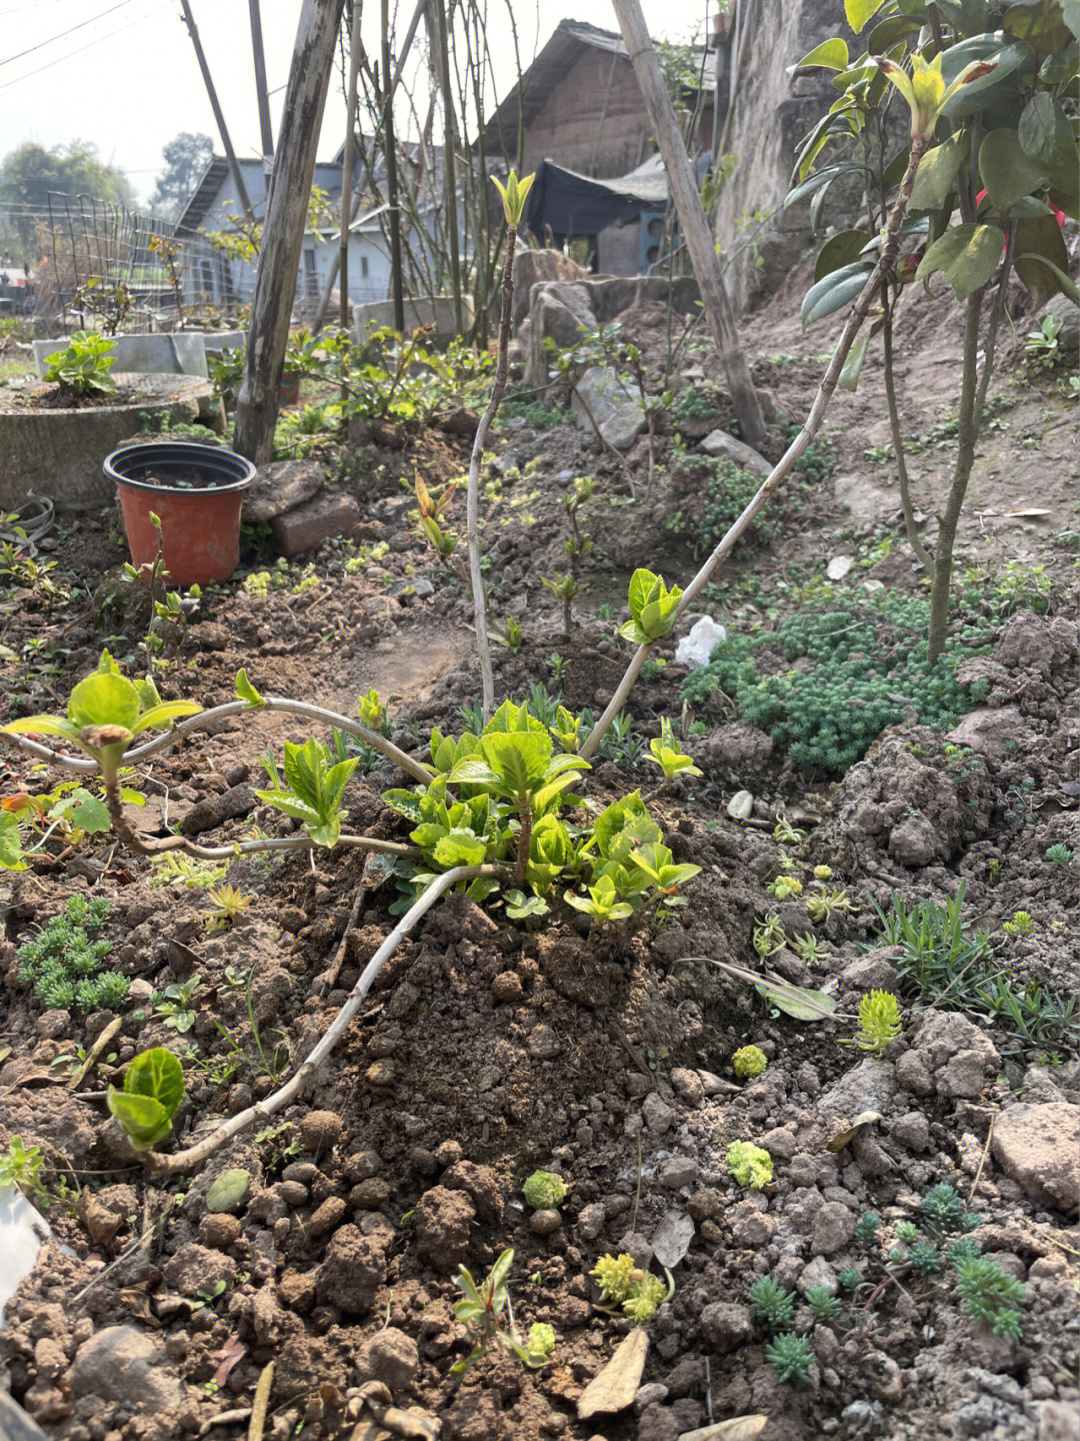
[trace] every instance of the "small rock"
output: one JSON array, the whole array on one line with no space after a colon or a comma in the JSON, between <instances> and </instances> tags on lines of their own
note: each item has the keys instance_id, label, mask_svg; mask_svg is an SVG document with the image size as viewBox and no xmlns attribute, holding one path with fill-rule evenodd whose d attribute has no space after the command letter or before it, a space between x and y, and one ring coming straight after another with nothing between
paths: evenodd
<instances>
[{"instance_id":1,"label":"small rock","mask_svg":"<svg viewBox=\"0 0 1080 1441\"><path fill-rule=\"evenodd\" d=\"M65 1380L75 1395L122 1403L138 1413L161 1415L180 1403L182 1392L179 1379L161 1367L162 1353L157 1343L133 1326L108 1326L79 1346Z\"/></svg>"},{"instance_id":2,"label":"small rock","mask_svg":"<svg viewBox=\"0 0 1080 1441\"><path fill-rule=\"evenodd\" d=\"M672 1271L685 1257L695 1233L694 1222L684 1213L677 1210L667 1213L653 1234L652 1243L653 1253L660 1264Z\"/></svg>"},{"instance_id":3,"label":"small rock","mask_svg":"<svg viewBox=\"0 0 1080 1441\"><path fill-rule=\"evenodd\" d=\"M1075 1441L1080 1431L1080 1407L1074 1402L1055 1401L1045 1401L1038 1409L1038 1441Z\"/></svg>"},{"instance_id":4,"label":"small rock","mask_svg":"<svg viewBox=\"0 0 1080 1441\"><path fill-rule=\"evenodd\" d=\"M836 1295L838 1284L834 1270L822 1255L813 1258L800 1274L797 1283L798 1290L803 1293L814 1287L824 1287L832 1295Z\"/></svg>"},{"instance_id":5,"label":"small rock","mask_svg":"<svg viewBox=\"0 0 1080 1441\"><path fill-rule=\"evenodd\" d=\"M701 1333L715 1354L722 1355L733 1351L751 1339L753 1328L749 1307L740 1304L728 1302L707 1304L701 1311L699 1321Z\"/></svg>"},{"instance_id":6,"label":"small rock","mask_svg":"<svg viewBox=\"0 0 1080 1441\"><path fill-rule=\"evenodd\" d=\"M677 1190L696 1185L698 1175L698 1163L691 1158L678 1156L666 1163L660 1174L660 1182L666 1189Z\"/></svg>"},{"instance_id":7,"label":"small rock","mask_svg":"<svg viewBox=\"0 0 1080 1441\"><path fill-rule=\"evenodd\" d=\"M710 456L730 458L741 468L747 470L763 479L771 473L774 465L750 446L731 435L723 429L716 429L708 434L701 442L700 449Z\"/></svg>"},{"instance_id":8,"label":"small rock","mask_svg":"<svg viewBox=\"0 0 1080 1441\"><path fill-rule=\"evenodd\" d=\"M283 1273L277 1289L278 1299L284 1307L301 1314L308 1312L314 1307L317 1297L316 1277L310 1272L303 1273L290 1270Z\"/></svg>"},{"instance_id":9,"label":"small rock","mask_svg":"<svg viewBox=\"0 0 1080 1441\"><path fill-rule=\"evenodd\" d=\"M901 821L890 833L888 848L890 855L904 866L911 868L920 868L930 865L938 856L938 837L933 823L920 812L916 812Z\"/></svg>"},{"instance_id":10,"label":"small rock","mask_svg":"<svg viewBox=\"0 0 1080 1441\"><path fill-rule=\"evenodd\" d=\"M854 564L853 557L845 555L837 555L831 558L827 564L826 575L828 580L836 582L843 580L851 570Z\"/></svg>"},{"instance_id":11,"label":"small rock","mask_svg":"<svg viewBox=\"0 0 1080 1441\"><path fill-rule=\"evenodd\" d=\"M359 1363L361 1373L386 1385L395 1393L411 1387L419 1370L419 1354L416 1341L397 1328L388 1325L376 1333L363 1349Z\"/></svg>"},{"instance_id":12,"label":"small rock","mask_svg":"<svg viewBox=\"0 0 1080 1441\"><path fill-rule=\"evenodd\" d=\"M907 1149L920 1153L924 1152L928 1149L930 1142L929 1124L925 1115L918 1111L910 1111L893 1121L888 1128L890 1136L899 1144Z\"/></svg>"},{"instance_id":13,"label":"small rock","mask_svg":"<svg viewBox=\"0 0 1080 1441\"><path fill-rule=\"evenodd\" d=\"M730 1214L733 1243L740 1248L756 1248L766 1245L772 1238L777 1228L778 1223L776 1218L759 1210L752 1202L742 1201Z\"/></svg>"},{"instance_id":14,"label":"small rock","mask_svg":"<svg viewBox=\"0 0 1080 1441\"><path fill-rule=\"evenodd\" d=\"M300 1138L306 1150L317 1156L331 1151L341 1140L344 1128L341 1117L335 1113L327 1111L310 1111L301 1120L299 1124Z\"/></svg>"},{"instance_id":15,"label":"small rock","mask_svg":"<svg viewBox=\"0 0 1080 1441\"><path fill-rule=\"evenodd\" d=\"M667 1398L669 1393L667 1387L661 1383L653 1382L641 1386L635 1395L633 1402L633 1409L635 1414L640 1416L647 1406L664 1402Z\"/></svg>"},{"instance_id":16,"label":"small rock","mask_svg":"<svg viewBox=\"0 0 1080 1441\"><path fill-rule=\"evenodd\" d=\"M252 1177L248 1170L241 1168L233 1168L223 1172L214 1179L207 1192L205 1200L205 1209L211 1213L235 1212L245 1204L250 1193Z\"/></svg>"},{"instance_id":17,"label":"small rock","mask_svg":"<svg viewBox=\"0 0 1080 1441\"><path fill-rule=\"evenodd\" d=\"M657 1135L662 1134L669 1129L676 1119L676 1112L656 1092L652 1092L646 1098L642 1107L642 1116L645 1124L650 1131Z\"/></svg>"},{"instance_id":18,"label":"small rock","mask_svg":"<svg viewBox=\"0 0 1080 1441\"><path fill-rule=\"evenodd\" d=\"M552 1059L560 1053L561 1045L552 1028L544 1023L534 1027L529 1033L527 1039L527 1048L531 1056L536 1059L547 1060Z\"/></svg>"},{"instance_id":19,"label":"small rock","mask_svg":"<svg viewBox=\"0 0 1080 1441\"><path fill-rule=\"evenodd\" d=\"M1043 1104L1019 1104L1006 1107L999 1115L994 1125L991 1146L994 1158L1004 1171L1021 1185L1027 1195L1038 1202L1070 1214L1080 1213L1080 1107L1066 1102Z\"/></svg>"},{"instance_id":20,"label":"small rock","mask_svg":"<svg viewBox=\"0 0 1080 1441\"><path fill-rule=\"evenodd\" d=\"M530 1231L540 1236L548 1236L553 1234L562 1227L562 1217L557 1209L541 1209L533 1212L530 1218Z\"/></svg>"},{"instance_id":21,"label":"small rock","mask_svg":"<svg viewBox=\"0 0 1080 1441\"><path fill-rule=\"evenodd\" d=\"M840 1250L850 1241L855 1229L856 1218L846 1205L839 1202L825 1202L815 1216L811 1236L811 1247L813 1255L831 1255Z\"/></svg>"},{"instance_id":22,"label":"small rock","mask_svg":"<svg viewBox=\"0 0 1080 1441\"><path fill-rule=\"evenodd\" d=\"M850 1121L865 1111L876 1111L882 1114L888 1113L897 1089L894 1068L891 1063L874 1057L868 1057L847 1073L817 1099L817 1110L841 1116Z\"/></svg>"},{"instance_id":23,"label":"small rock","mask_svg":"<svg viewBox=\"0 0 1080 1441\"><path fill-rule=\"evenodd\" d=\"M855 990L866 992L877 989L895 993L898 985L898 974L892 961L895 951L890 947L873 949L846 965L841 973L840 984L842 990Z\"/></svg>"}]
</instances>

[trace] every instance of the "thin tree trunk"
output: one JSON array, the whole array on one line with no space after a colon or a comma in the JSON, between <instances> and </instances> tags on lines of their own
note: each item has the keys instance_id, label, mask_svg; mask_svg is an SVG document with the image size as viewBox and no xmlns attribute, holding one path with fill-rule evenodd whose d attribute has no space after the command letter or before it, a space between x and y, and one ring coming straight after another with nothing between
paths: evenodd
<instances>
[{"instance_id":1,"label":"thin tree trunk","mask_svg":"<svg viewBox=\"0 0 1080 1441\"><path fill-rule=\"evenodd\" d=\"M304 237L318 141L335 45L345 0L303 0L269 194L254 291L244 371L240 387L236 421L235 449L258 465L270 459L278 409L280 383Z\"/></svg>"},{"instance_id":2,"label":"thin tree trunk","mask_svg":"<svg viewBox=\"0 0 1080 1441\"><path fill-rule=\"evenodd\" d=\"M894 303L888 294L888 282L886 282L886 293L884 297L884 318L883 337L884 359L884 384L899 485L899 490L907 538L917 559L928 571L932 571L933 562L918 533L911 496L895 387L892 317Z\"/></svg>"},{"instance_id":3,"label":"thin tree trunk","mask_svg":"<svg viewBox=\"0 0 1080 1441\"><path fill-rule=\"evenodd\" d=\"M443 0L436 0L438 19L440 54L439 74L444 104L444 160L447 201L447 223L449 230L452 290L456 331L459 337L463 331L462 310L462 295L456 186L455 179L454 150L456 139L456 127L450 81L449 44L447 17Z\"/></svg>"},{"instance_id":4,"label":"thin tree trunk","mask_svg":"<svg viewBox=\"0 0 1080 1441\"><path fill-rule=\"evenodd\" d=\"M383 110L383 138L387 185L387 202L389 210L392 296L393 300L395 330L402 334L405 328L400 217L398 202L397 160L395 146L393 110L393 90L390 79L390 39L389 0L382 0L381 20Z\"/></svg>"},{"instance_id":5,"label":"thin tree trunk","mask_svg":"<svg viewBox=\"0 0 1080 1441\"><path fill-rule=\"evenodd\" d=\"M354 128L357 105L358 75L362 50L360 31L362 12L362 0L351 0L352 16L350 30L350 47L347 92L347 124L343 155L340 219L341 231L338 257L340 277L340 326L346 331L349 326L348 271L348 253L352 212L352 176L354 153ZM348 397L343 393L343 402Z\"/></svg>"},{"instance_id":6,"label":"thin tree trunk","mask_svg":"<svg viewBox=\"0 0 1080 1441\"><path fill-rule=\"evenodd\" d=\"M680 224L740 428L741 438L753 447L759 444L765 432L764 416L741 348L730 301L721 275L715 243L704 213L693 173L638 0L612 0L626 47L633 65L653 130L656 134Z\"/></svg>"}]
</instances>

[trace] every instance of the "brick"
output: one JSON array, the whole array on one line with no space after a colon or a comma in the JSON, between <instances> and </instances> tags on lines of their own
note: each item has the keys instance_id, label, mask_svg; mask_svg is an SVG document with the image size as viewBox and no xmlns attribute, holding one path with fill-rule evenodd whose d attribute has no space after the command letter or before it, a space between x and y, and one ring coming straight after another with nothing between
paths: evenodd
<instances>
[{"instance_id":1,"label":"brick","mask_svg":"<svg viewBox=\"0 0 1080 1441\"><path fill-rule=\"evenodd\" d=\"M359 521L359 507L352 497L341 494L325 494L274 519L272 523L276 547L281 554L287 557L302 554L316 548L327 538L351 534Z\"/></svg>"}]
</instances>

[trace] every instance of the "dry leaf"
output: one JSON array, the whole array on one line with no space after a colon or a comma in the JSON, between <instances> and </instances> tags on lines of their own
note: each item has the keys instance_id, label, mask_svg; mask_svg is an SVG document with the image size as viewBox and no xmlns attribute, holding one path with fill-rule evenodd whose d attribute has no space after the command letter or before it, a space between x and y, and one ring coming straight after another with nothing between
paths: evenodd
<instances>
[{"instance_id":1,"label":"dry leaf","mask_svg":"<svg viewBox=\"0 0 1080 1441\"><path fill-rule=\"evenodd\" d=\"M878 1122L882 1119L881 1114L873 1111L866 1111L855 1117L850 1126L832 1137L827 1144L827 1148L830 1152L837 1153L846 1147L859 1133L865 1126Z\"/></svg>"},{"instance_id":2,"label":"dry leaf","mask_svg":"<svg viewBox=\"0 0 1080 1441\"><path fill-rule=\"evenodd\" d=\"M768 1420L768 1415L759 1414L731 1419L681 1434L677 1441L755 1441L763 1432Z\"/></svg>"},{"instance_id":3,"label":"dry leaf","mask_svg":"<svg viewBox=\"0 0 1080 1441\"><path fill-rule=\"evenodd\" d=\"M231 1371L246 1353L247 1347L235 1336L229 1339L218 1354L219 1366L214 1375L214 1380L219 1388L223 1387Z\"/></svg>"},{"instance_id":4,"label":"dry leaf","mask_svg":"<svg viewBox=\"0 0 1080 1441\"><path fill-rule=\"evenodd\" d=\"M669 1270L673 1270L686 1255L695 1233L695 1226L690 1217L683 1212L673 1211L666 1214L657 1229L652 1239L653 1252L658 1262Z\"/></svg>"},{"instance_id":5,"label":"dry leaf","mask_svg":"<svg viewBox=\"0 0 1080 1441\"><path fill-rule=\"evenodd\" d=\"M608 1363L586 1388L577 1402L579 1419L585 1420L598 1413L615 1413L630 1406L640 1385L649 1346L648 1334L638 1326L623 1340Z\"/></svg>"}]
</instances>

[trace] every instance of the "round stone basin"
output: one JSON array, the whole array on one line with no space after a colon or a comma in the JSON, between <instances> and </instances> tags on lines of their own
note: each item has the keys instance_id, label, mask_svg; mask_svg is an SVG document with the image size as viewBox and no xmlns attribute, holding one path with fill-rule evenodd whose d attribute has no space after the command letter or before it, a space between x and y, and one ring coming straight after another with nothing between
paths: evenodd
<instances>
[{"instance_id":1,"label":"round stone basin","mask_svg":"<svg viewBox=\"0 0 1080 1441\"><path fill-rule=\"evenodd\" d=\"M14 509L26 500L30 492L53 499L58 509L70 511L93 509L113 499L114 487L101 471L104 458L122 443L138 435L147 416L147 428L157 433L179 423L195 423L212 409L212 384L207 378L187 375L120 373L112 377L129 398L81 408L35 408L18 404L19 391L0 388L0 454L5 462L0 468L0 510Z\"/></svg>"}]
</instances>

